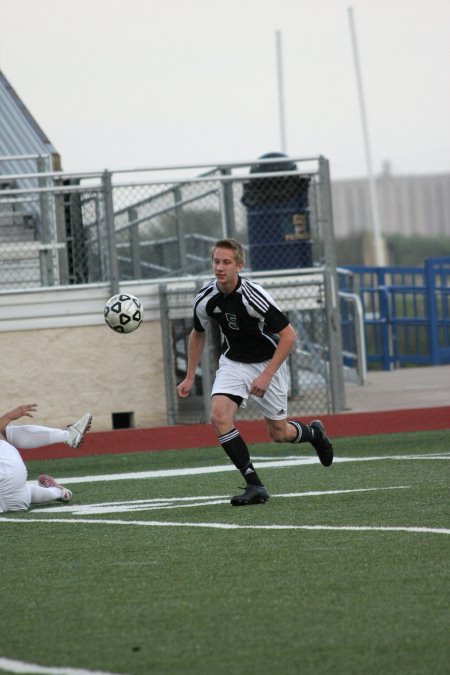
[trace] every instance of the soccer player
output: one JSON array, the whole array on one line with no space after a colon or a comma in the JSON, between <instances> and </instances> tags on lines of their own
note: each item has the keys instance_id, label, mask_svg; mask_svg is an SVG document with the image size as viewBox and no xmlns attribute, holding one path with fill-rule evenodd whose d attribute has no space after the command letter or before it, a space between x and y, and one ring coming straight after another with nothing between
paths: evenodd
<instances>
[{"instance_id":1,"label":"soccer player","mask_svg":"<svg viewBox=\"0 0 450 675\"><path fill-rule=\"evenodd\" d=\"M222 352L211 395L211 422L226 453L246 481L245 492L231 498L231 504L235 506L264 503L270 496L253 466L247 445L234 425L234 417L240 407L245 407L249 394L259 404L272 440L279 443L311 443L324 466L331 466L333 459L333 448L321 420L315 420L309 425L296 421L287 421L287 405L288 383L286 359L296 342L296 332L269 293L260 285L240 275L245 262L245 253L241 243L231 238L217 241L212 249L212 261L215 278L198 293L194 302L194 324L189 339L187 375L177 387L179 397L189 397L194 381L195 373L205 345L207 324L212 319L218 322L223 337Z\"/></svg>"},{"instance_id":2,"label":"soccer player","mask_svg":"<svg viewBox=\"0 0 450 675\"><path fill-rule=\"evenodd\" d=\"M18 407L0 416L0 512L28 510L30 506L56 500L67 502L72 498L72 492L58 483L51 476L45 475L39 476L37 485L27 483L27 469L17 448L28 449L59 443L64 443L74 448L78 448L83 441L86 433L90 428L92 417L90 413L86 413L81 419L64 429L57 429L34 425L13 425L9 423L24 416L32 417L37 408L37 404L26 404Z\"/></svg>"}]
</instances>

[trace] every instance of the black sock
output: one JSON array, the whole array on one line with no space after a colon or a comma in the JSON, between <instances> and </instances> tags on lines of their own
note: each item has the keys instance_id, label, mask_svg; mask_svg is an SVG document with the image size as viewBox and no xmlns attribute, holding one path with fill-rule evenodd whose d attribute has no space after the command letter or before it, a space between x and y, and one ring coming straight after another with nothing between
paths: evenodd
<instances>
[{"instance_id":1,"label":"black sock","mask_svg":"<svg viewBox=\"0 0 450 675\"><path fill-rule=\"evenodd\" d=\"M234 428L229 432L219 437L219 441L230 459L243 476L247 484L258 485L263 485L257 474L252 464L248 448L245 442L236 428Z\"/></svg>"},{"instance_id":2,"label":"black sock","mask_svg":"<svg viewBox=\"0 0 450 675\"><path fill-rule=\"evenodd\" d=\"M311 442L314 437L314 430L310 426L303 423L299 421L289 421L288 423L293 425L297 431L297 437L290 442L294 443L298 443Z\"/></svg>"}]
</instances>

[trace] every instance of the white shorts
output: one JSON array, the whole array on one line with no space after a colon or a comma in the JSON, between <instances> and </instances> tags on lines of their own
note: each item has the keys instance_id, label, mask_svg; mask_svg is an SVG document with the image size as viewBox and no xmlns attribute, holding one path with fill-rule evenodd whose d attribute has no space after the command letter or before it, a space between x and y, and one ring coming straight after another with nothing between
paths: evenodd
<instances>
[{"instance_id":1,"label":"white shorts","mask_svg":"<svg viewBox=\"0 0 450 675\"><path fill-rule=\"evenodd\" d=\"M231 394L243 398L241 407L245 409L247 400L250 395L261 409L265 418L276 420L287 418L288 376L286 361L282 364L273 377L267 390L263 397L257 397L249 393L253 381L267 367L268 361L257 363L245 363L233 361L222 355L219 361L219 366L212 389L211 396L215 394Z\"/></svg>"},{"instance_id":2,"label":"white shorts","mask_svg":"<svg viewBox=\"0 0 450 675\"><path fill-rule=\"evenodd\" d=\"M17 449L5 440L0 439L0 512L28 510L31 503L31 492L29 487L26 482L27 478L27 469Z\"/></svg>"}]
</instances>

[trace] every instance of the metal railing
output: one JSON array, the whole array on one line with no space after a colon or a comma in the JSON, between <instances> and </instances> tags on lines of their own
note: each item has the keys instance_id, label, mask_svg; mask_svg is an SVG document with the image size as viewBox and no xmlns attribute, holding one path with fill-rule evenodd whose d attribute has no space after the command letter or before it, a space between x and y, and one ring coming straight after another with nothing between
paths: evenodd
<instances>
[{"instance_id":1,"label":"metal railing","mask_svg":"<svg viewBox=\"0 0 450 675\"><path fill-rule=\"evenodd\" d=\"M1 279L1 288L19 288L110 281L113 293L122 280L188 273L191 264L198 273L202 263L208 265L208 256L200 244L225 236L237 236L249 245L250 264L253 269L309 266L323 260L323 249L328 233L320 221L320 208L331 216L329 188L328 163L324 158L301 160L290 160L283 171L283 159L277 158L277 164L262 158L257 165L241 162L222 164L198 176L185 175L201 165L82 173L43 172L3 175L0 196L0 237L3 244L14 244L9 250L10 272ZM40 256L36 255L36 240L41 243ZM38 168L42 158L37 156ZM274 165L277 171L268 171Z\"/></svg>"},{"instance_id":2,"label":"metal railing","mask_svg":"<svg viewBox=\"0 0 450 675\"><path fill-rule=\"evenodd\" d=\"M423 267L351 267L352 277L340 275L341 291L349 290L359 296L363 307L367 361L368 366L385 370L410 365L436 365L450 363L450 257L427 259ZM343 309L344 345L348 342L345 332L346 315Z\"/></svg>"}]
</instances>

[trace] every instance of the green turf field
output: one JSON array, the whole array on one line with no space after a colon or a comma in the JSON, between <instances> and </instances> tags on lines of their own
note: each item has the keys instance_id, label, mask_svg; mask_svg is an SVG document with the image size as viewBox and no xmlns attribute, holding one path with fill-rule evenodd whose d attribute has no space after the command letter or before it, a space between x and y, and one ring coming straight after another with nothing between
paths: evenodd
<instances>
[{"instance_id":1,"label":"green turf field","mask_svg":"<svg viewBox=\"0 0 450 675\"><path fill-rule=\"evenodd\" d=\"M450 432L439 431L335 440L336 462L326 470L306 446L254 445L251 450L259 471L273 497L264 505L234 508L227 501L244 484L220 448L102 456L28 463L30 480L49 472L73 490L75 499L68 505L56 503L18 514L2 514L0 521L2 560L1 593L0 671L65 673L68 668L134 675L251 675L330 674L437 675L449 672L449 480ZM37 664L50 670L10 671L3 658Z\"/></svg>"}]
</instances>

